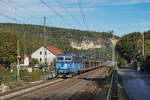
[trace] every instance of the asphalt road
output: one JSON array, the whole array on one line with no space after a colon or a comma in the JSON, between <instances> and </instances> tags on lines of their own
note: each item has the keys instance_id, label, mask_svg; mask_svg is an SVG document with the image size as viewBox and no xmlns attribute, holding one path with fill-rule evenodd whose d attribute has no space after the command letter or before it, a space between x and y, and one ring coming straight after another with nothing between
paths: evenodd
<instances>
[{"instance_id":1,"label":"asphalt road","mask_svg":"<svg viewBox=\"0 0 150 100\"><path fill-rule=\"evenodd\" d=\"M123 84L128 95L130 100L150 100L150 75L146 74L141 74L143 73L138 72L131 68L123 68L125 69L121 69L120 71L121 77L122 75Z\"/></svg>"}]
</instances>

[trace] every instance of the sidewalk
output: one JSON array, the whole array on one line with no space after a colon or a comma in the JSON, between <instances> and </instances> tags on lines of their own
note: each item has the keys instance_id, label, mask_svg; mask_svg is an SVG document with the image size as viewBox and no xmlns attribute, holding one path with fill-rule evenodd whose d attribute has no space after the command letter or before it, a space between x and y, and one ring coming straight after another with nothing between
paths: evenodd
<instances>
[{"instance_id":1,"label":"sidewalk","mask_svg":"<svg viewBox=\"0 0 150 100\"><path fill-rule=\"evenodd\" d=\"M123 83L125 90L126 91L128 95L130 100L150 100L150 75L146 74L143 74L136 71L130 68L123 68L125 69L120 69L120 75L121 73Z\"/></svg>"}]
</instances>

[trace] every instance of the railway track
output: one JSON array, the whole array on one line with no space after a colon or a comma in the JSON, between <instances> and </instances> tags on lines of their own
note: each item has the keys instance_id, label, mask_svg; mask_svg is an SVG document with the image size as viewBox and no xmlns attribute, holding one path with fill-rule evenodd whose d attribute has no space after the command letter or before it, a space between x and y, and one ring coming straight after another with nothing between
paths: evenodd
<instances>
[{"instance_id":1,"label":"railway track","mask_svg":"<svg viewBox=\"0 0 150 100\"><path fill-rule=\"evenodd\" d=\"M63 81L63 79L55 79L57 78L50 80L49 81L45 81L40 83L31 85L21 88L17 89L4 93L0 94L0 100L3 100L12 99L19 96L23 95L29 92L35 91L39 89L43 88L56 83Z\"/></svg>"},{"instance_id":2,"label":"railway track","mask_svg":"<svg viewBox=\"0 0 150 100\"><path fill-rule=\"evenodd\" d=\"M4 96L0 97L0 100L77 100L73 98L79 98L77 97L82 96L83 93L87 92L88 88L95 84L95 81L93 81L94 78L103 77L103 75L107 72L107 68L99 68L101 69L97 69L81 74L76 76L72 78L66 79L55 79L46 85L42 86L39 89L38 87L29 91L23 92L17 92L20 94L15 95L14 93L14 95Z\"/></svg>"}]
</instances>

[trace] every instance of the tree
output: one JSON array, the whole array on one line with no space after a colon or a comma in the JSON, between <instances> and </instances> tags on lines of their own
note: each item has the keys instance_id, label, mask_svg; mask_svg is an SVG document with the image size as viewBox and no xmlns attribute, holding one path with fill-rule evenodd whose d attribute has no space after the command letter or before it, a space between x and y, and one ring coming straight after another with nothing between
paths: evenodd
<instances>
[{"instance_id":1,"label":"tree","mask_svg":"<svg viewBox=\"0 0 150 100\"><path fill-rule=\"evenodd\" d=\"M71 43L74 42L81 44L83 40L84 41L91 41L95 42L100 40L101 42L100 44L104 47L99 49L101 51L103 48L104 53L103 53L111 55L111 50L110 52L111 47L111 43L110 38L112 38L113 34L112 36L113 31L104 32L84 31L73 29L68 29L52 27L46 27L47 46L48 45L52 45L59 49L63 52L72 52L74 50L73 52L80 54L80 50L72 48ZM16 24L6 23L0 23L0 31L3 32L10 31L8 32L13 32L14 34L18 34L22 41L23 39L24 43L25 53L28 57L29 56L36 50L44 44L44 35L43 26L35 25ZM94 53L94 50L89 50L89 52L83 54L87 54L93 56L92 53ZM117 39L120 37L115 36L115 39ZM107 56L108 59L108 56L106 54L105 58ZM88 50L84 50L85 52Z\"/></svg>"},{"instance_id":2,"label":"tree","mask_svg":"<svg viewBox=\"0 0 150 100\"><path fill-rule=\"evenodd\" d=\"M141 40L141 34L138 32L133 32L135 33L131 33L124 36L120 38L120 39L116 45L116 50L120 56L121 58L125 58L129 63L133 60L135 60L136 56L138 53L138 47L137 43L140 38Z\"/></svg>"},{"instance_id":3,"label":"tree","mask_svg":"<svg viewBox=\"0 0 150 100\"><path fill-rule=\"evenodd\" d=\"M15 34L8 32L4 32L0 34L0 62L7 67L10 67L10 64L16 61L17 59L17 41L19 38L19 36ZM24 52L24 51L21 41L19 42L20 46L19 51L20 49L20 54L23 58Z\"/></svg>"},{"instance_id":4,"label":"tree","mask_svg":"<svg viewBox=\"0 0 150 100\"><path fill-rule=\"evenodd\" d=\"M30 66L32 66L32 67L38 64L39 64L39 63L38 59L36 59L32 58L30 61Z\"/></svg>"}]
</instances>

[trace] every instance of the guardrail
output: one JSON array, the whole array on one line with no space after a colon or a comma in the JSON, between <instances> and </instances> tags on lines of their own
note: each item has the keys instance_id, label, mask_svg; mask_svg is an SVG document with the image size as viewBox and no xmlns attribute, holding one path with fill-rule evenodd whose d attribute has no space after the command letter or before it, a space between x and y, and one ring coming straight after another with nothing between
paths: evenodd
<instances>
[{"instance_id":1,"label":"guardrail","mask_svg":"<svg viewBox=\"0 0 150 100\"><path fill-rule=\"evenodd\" d=\"M118 86L118 75L117 70L113 70L110 84L107 96L107 100L120 100L120 94Z\"/></svg>"}]
</instances>

